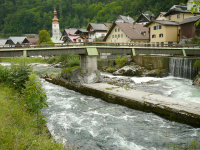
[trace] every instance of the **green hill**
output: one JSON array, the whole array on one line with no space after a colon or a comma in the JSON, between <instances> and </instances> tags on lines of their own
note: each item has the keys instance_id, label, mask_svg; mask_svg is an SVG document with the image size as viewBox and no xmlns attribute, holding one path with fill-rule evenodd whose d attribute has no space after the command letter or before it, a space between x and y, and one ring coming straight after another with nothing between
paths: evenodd
<instances>
[{"instance_id":1,"label":"green hill","mask_svg":"<svg viewBox=\"0 0 200 150\"><path fill-rule=\"evenodd\" d=\"M52 25L53 11L55 7L57 11L61 29L70 28L87 28L88 23L96 21L100 23L111 22L119 15L129 15L135 19L142 13L149 11L156 15L161 11L166 11L173 5L177 5L183 2L185 0L0 0L0 31L5 34L18 35L28 33L38 33L40 30L45 29L51 32Z\"/></svg>"}]
</instances>

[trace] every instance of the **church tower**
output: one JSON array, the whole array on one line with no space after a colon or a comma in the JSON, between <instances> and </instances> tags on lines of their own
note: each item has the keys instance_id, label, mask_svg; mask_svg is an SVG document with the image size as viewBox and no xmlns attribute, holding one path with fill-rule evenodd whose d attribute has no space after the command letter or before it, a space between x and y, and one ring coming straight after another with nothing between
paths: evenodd
<instances>
[{"instance_id":1,"label":"church tower","mask_svg":"<svg viewBox=\"0 0 200 150\"><path fill-rule=\"evenodd\" d=\"M58 23L59 19L57 17L57 12L55 8L54 9L54 18L51 20L53 20L52 25L52 38L59 39L60 39L62 35L60 31L59 25L59 21Z\"/></svg>"}]
</instances>

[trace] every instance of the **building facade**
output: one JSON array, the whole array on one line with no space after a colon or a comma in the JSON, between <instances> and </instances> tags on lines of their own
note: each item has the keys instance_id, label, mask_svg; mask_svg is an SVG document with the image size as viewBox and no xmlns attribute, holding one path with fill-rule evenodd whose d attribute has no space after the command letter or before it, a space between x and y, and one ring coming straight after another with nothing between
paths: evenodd
<instances>
[{"instance_id":1,"label":"building facade","mask_svg":"<svg viewBox=\"0 0 200 150\"><path fill-rule=\"evenodd\" d=\"M148 43L149 41L148 28L142 26L144 25L139 24L121 23L114 23L113 25L104 39L104 41L109 42L114 42L124 44L133 43L137 44L142 43Z\"/></svg>"}]
</instances>

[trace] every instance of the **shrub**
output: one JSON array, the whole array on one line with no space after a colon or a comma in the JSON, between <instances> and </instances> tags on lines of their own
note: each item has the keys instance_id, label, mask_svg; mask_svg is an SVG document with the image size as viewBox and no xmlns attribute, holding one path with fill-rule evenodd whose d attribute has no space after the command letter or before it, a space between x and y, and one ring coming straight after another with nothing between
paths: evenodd
<instances>
[{"instance_id":1,"label":"shrub","mask_svg":"<svg viewBox=\"0 0 200 150\"><path fill-rule=\"evenodd\" d=\"M199 68L200 68L200 60L196 60L194 64L194 67Z\"/></svg>"},{"instance_id":2,"label":"shrub","mask_svg":"<svg viewBox=\"0 0 200 150\"><path fill-rule=\"evenodd\" d=\"M29 78L28 82L27 80L26 82L24 86L26 86L25 87L22 92L24 96L26 102L26 106L29 111L35 114L36 114L36 120L37 128L40 129L40 127L46 123L45 119L44 121L44 116L42 115L41 114L40 110L44 107L48 106L47 103L47 97L40 81L39 82L39 78L34 74L32 74L28 76Z\"/></svg>"},{"instance_id":3,"label":"shrub","mask_svg":"<svg viewBox=\"0 0 200 150\"><path fill-rule=\"evenodd\" d=\"M67 74L69 77L71 73L74 69L79 68L80 70L80 67L78 66L74 66L72 67L68 67L62 70L62 72L67 73Z\"/></svg>"},{"instance_id":4,"label":"shrub","mask_svg":"<svg viewBox=\"0 0 200 150\"><path fill-rule=\"evenodd\" d=\"M4 67L0 65L0 83L6 83L8 80L10 70L6 67Z\"/></svg>"},{"instance_id":5,"label":"shrub","mask_svg":"<svg viewBox=\"0 0 200 150\"><path fill-rule=\"evenodd\" d=\"M49 64L52 64L56 62L56 58L54 57L44 60Z\"/></svg>"},{"instance_id":6,"label":"shrub","mask_svg":"<svg viewBox=\"0 0 200 150\"><path fill-rule=\"evenodd\" d=\"M67 59L67 66L70 67L79 66L80 64L79 55L70 55Z\"/></svg>"},{"instance_id":7,"label":"shrub","mask_svg":"<svg viewBox=\"0 0 200 150\"><path fill-rule=\"evenodd\" d=\"M31 66L27 63L27 58L25 57L20 57L20 59L15 59L15 57L11 63L11 65L8 79L12 87L13 86L20 91L24 88L24 86L25 82L29 80L29 75L32 71L32 70Z\"/></svg>"},{"instance_id":8,"label":"shrub","mask_svg":"<svg viewBox=\"0 0 200 150\"><path fill-rule=\"evenodd\" d=\"M120 58L122 57L119 55L117 55L117 58L115 60L117 67L121 68L122 67L128 64L128 60L127 57Z\"/></svg>"}]
</instances>

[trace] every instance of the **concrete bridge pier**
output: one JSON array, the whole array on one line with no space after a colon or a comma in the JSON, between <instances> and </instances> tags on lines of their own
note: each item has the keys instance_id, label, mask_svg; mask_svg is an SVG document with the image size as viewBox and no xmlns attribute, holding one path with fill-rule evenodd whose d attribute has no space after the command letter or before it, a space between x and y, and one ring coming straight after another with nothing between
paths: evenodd
<instances>
[{"instance_id":1,"label":"concrete bridge pier","mask_svg":"<svg viewBox=\"0 0 200 150\"><path fill-rule=\"evenodd\" d=\"M82 73L86 73L90 74L94 72L96 69L97 71L97 56L80 55L80 67L82 71Z\"/></svg>"}]
</instances>

